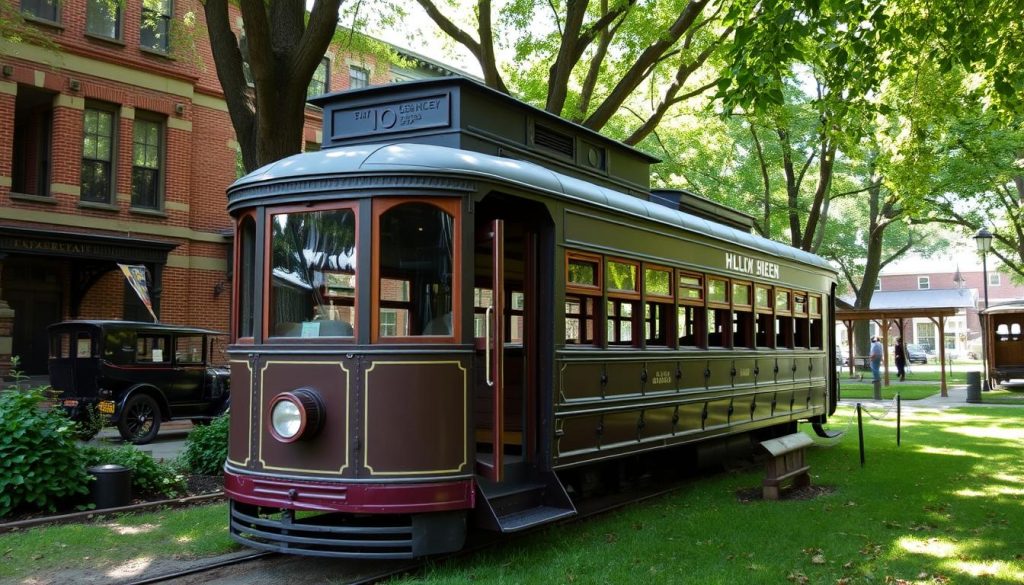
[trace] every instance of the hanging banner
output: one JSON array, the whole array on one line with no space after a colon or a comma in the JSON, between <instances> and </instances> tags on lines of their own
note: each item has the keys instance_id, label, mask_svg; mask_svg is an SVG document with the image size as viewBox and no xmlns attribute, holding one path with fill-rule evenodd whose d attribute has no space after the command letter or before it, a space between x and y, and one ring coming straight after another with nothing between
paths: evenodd
<instances>
[{"instance_id":1,"label":"hanging banner","mask_svg":"<svg viewBox=\"0 0 1024 585\"><path fill-rule=\"evenodd\" d=\"M159 321L153 310L149 296L146 275L146 268L142 265L128 265L119 263L118 266L153 318L154 322L159 322Z\"/></svg>"}]
</instances>

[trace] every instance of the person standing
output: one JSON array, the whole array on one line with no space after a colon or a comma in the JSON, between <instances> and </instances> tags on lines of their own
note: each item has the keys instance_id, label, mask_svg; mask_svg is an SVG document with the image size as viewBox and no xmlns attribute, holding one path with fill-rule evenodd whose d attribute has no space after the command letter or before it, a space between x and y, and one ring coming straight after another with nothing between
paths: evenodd
<instances>
[{"instance_id":1,"label":"person standing","mask_svg":"<svg viewBox=\"0 0 1024 585\"><path fill-rule=\"evenodd\" d=\"M871 339L869 355L869 361L873 376L873 381L874 399L882 399L881 392L881 364L884 350L879 338L876 336Z\"/></svg>"},{"instance_id":2,"label":"person standing","mask_svg":"<svg viewBox=\"0 0 1024 585\"><path fill-rule=\"evenodd\" d=\"M901 381L905 381L905 372L906 356L901 337L897 337L894 348L895 366L896 364L899 380Z\"/></svg>"}]
</instances>

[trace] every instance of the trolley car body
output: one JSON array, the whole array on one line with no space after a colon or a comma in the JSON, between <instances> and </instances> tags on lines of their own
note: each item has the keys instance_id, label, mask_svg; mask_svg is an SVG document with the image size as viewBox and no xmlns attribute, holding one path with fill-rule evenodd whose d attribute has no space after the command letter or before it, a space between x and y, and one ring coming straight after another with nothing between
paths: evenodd
<instances>
[{"instance_id":1,"label":"trolley car body","mask_svg":"<svg viewBox=\"0 0 1024 585\"><path fill-rule=\"evenodd\" d=\"M992 387L1015 378L1024 378L1024 335L1021 328L1024 323L1024 301L1012 301L995 305L981 311L982 331L987 338L986 342L989 379Z\"/></svg>"},{"instance_id":2,"label":"trolley car body","mask_svg":"<svg viewBox=\"0 0 1024 585\"><path fill-rule=\"evenodd\" d=\"M468 522L509 533L576 513L563 482L564 475L598 462L810 421L823 422L834 410L833 269L816 256L749 234L732 214L701 201L691 214L648 201L649 164L655 159L464 79L443 79L367 89L317 98L324 111L323 150L290 157L239 180L229 190L229 209L237 220L234 318L231 362L234 393L225 488L231 502L231 535L250 546L310 555L395 559L444 552L463 547Z\"/></svg>"}]
</instances>

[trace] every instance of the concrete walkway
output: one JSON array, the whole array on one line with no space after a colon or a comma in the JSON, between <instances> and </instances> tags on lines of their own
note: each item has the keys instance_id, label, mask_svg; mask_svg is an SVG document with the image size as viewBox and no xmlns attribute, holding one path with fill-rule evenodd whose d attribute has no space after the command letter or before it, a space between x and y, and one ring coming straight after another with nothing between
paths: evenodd
<instances>
[{"instance_id":1,"label":"concrete walkway","mask_svg":"<svg viewBox=\"0 0 1024 585\"><path fill-rule=\"evenodd\" d=\"M137 449L151 455L154 459L159 460L169 461L179 456L184 449L185 441L193 427L192 423L186 420L175 420L173 421L166 421L161 424L157 437L151 443L136 446ZM107 426L99 434L85 444L92 446L107 447L117 447L127 444L121 437L116 427Z\"/></svg>"},{"instance_id":2,"label":"concrete walkway","mask_svg":"<svg viewBox=\"0 0 1024 585\"><path fill-rule=\"evenodd\" d=\"M917 400L902 400L901 408L922 408L943 409L969 406L996 407L1024 407L1024 403L1020 405L985 403L986 392L982 392L980 403L967 403L967 385L951 386L947 390L948 397L942 397L939 392L925 398ZM870 405L886 405L891 403L892 399L879 400L846 398L839 400L841 404L854 405L858 403ZM1003 386L1020 389L1024 384L1017 382L1012 382ZM934 385L934 382L921 382L921 384L929 383Z\"/></svg>"}]
</instances>

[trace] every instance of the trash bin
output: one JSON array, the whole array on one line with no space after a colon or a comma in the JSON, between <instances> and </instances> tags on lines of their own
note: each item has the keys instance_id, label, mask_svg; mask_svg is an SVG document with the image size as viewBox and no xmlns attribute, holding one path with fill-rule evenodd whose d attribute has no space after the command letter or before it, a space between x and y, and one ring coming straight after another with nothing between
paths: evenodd
<instances>
[{"instance_id":1,"label":"trash bin","mask_svg":"<svg viewBox=\"0 0 1024 585\"><path fill-rule=\"evenodd\" d=\"M123 466L114 464L106 464L87 468L88 473L96 478L90 485L90 495L97 509L127 506L131 501L131 470Z\"/></svg>"},{"instance_id":2,"label":"trash bin","mask_svg":"<svg viewBox=\"0 0 1024 585\"><path fill-rule=\"evenodd\" d=\"M967 396L966 401L969 403L978 403L982 401L981 396L981 372L975 371L966 371L967 389Z\"/></svg>"}]
</instances>

